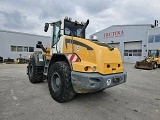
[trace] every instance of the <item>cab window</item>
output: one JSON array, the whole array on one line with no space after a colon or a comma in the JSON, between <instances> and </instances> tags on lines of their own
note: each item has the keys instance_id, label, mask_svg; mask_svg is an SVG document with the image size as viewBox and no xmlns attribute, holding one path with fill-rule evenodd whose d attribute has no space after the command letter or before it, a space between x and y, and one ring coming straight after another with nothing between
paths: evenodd
<instances>
[{"instance_id":1,"label":"cab window","mask_svg":"<svg viewBox=\"0 0 160 120\"><path fill-rule=\"evenodd\" d=\"M80 34L82 30L83 26L83 25L69 21L65 21L64 24L65 31L64 34L69 36L80 37L82 36ZM82 35L85 36L85 32L81 33L84 34Z\"/></svg>"},{"instance_id":2,"label":"cab window","mask_svg":"<svg viewBox=\"0 0 160 120\"><path fill-rule=\"evenodd\" d=\"M52 42L52 46L54 46L59 40L58 34L59 34L61 28L60 27L61 23L59 22L61 21L54 23L53 27L53 31Z\"/></svg>"}]
</instances>

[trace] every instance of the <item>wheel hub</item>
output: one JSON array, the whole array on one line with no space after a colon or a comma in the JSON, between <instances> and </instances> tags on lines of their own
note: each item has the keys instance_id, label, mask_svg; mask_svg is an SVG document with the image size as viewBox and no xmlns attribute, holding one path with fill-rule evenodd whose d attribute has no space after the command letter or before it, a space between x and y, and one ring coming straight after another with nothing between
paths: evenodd
<instances>
[{"instance_id":1,"label":"wheel hub","mask_svg":"<svg viewBox=\"0 0 160 120\"><path fill-rule=\"evenodd\" d=\"M61 85L61 81L60 77L58 73L54 73L51 78L51 84L53 91L57 92L58 91L60 90Z\"/></svg>"},{"instance_id":2,"label":"wheel hub","mask_svg":"<svg viewBox=\"0 0 160 120\"><path fill-rule=\"evenodd\" d=\"M58 78L56 78L56 85L59 86L60 86L60 79Z\"/></svg>"}]
</instances>

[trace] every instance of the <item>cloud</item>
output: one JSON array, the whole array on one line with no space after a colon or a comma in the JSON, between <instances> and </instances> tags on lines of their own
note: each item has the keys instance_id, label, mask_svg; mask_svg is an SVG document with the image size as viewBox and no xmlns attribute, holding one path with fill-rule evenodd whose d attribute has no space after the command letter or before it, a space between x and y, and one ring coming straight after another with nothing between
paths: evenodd
<instances>
[{"instance_id":1,"label":"cloud","mask_svg":"<svg viewBox=\"0 0 160 120\"><path fill-rule=\"evenodd\" d=\"M57 1L56 1L52 2L54 1L49 1L43 4L45 6L43 7L42 8L41 12L39 16L41 19L53 18L51 19L55 18L59 18L60 20L60 18L70 14L73 14L75 11L75 6L73 5L72 4L70 1L67 1L67 2L63 0L59 0Z\"/></svg>"},{"instance_id":2,"label":"cloud","mask_svg":"<svg viewBox=\"0 0 160 120\"><path fill-rule=\"evenodd\" d=\"M85 1L87 0L82 0L77 2L76 0L77 3L74 3L78 6L81 7L84 11L85 12L89 14L94 15L95 14L96 16L96 14L105 10L109 7L111 0L99 0L101 1L93 0Z\"/></svg>"},{"instance_id":3,"label":"cloud","mask_svg":"<svg viewBox=\"0 0 160 120\"><path fill-rule=\"evenodd\" d=\"M31 27L31 23L30 25L27 21L27 16L25 16L21 13L19 11L15 11L9 12L9 13L4 11L0 11L0 15L1 13L3 15L5 20L4 27L14 29L18 28L16 29L27 29Z\"/></svg>"},{"instance_id":4,"label":"cloud","mask_svg":"<svg viewBox=\"0 0 160 120\"><path fill-rule=\"evenodd\" d=\"M42 1L36 0L16 0L16 2L12 0L1 0L0 3L0 22L1 20L0 28L2 29L6 29L19 31L30 32L37 34L44 35L49 35L49 33L44 33L43 31L44 23L46 22L50 22L58 20L65 16L72 17L74 21L75 20L80 21L85 21L90 18L90 23L87 29L87 36L95 32L106 28L112 25L127 24L147 24L147 23L151 24L153 23L155 19L160 19L159 13L160 9L159 5L160 1L158 0L154 0L154 2L149 0L113 0L87 0L89 1L83 0L57 0L40 0Z\"/></svg>"}]
</instances>

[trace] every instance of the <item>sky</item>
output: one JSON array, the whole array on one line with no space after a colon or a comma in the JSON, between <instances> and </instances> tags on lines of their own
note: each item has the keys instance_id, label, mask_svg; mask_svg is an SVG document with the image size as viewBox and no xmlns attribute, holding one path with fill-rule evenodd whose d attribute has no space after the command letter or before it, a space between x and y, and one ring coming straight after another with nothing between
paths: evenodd
<instances>
[{"instance_id":1,"label":"sky","mask_svg":"<svg viewBox=\"0 0 160 120\"><path fill-rule=\"evenodd\" d=\"M0 0L0 29L3 30L15 31L40 35L50 36L50 32L44 32L44 23L49 22L57 21L67 16L72 18L74 20L86 22L88 18L90 21L89 25L86 30L87 37L92 34L113 25L136 24L154 24L154 20L160 20L160 13L159 15L160 7L160 0Z\"/></svg>"}]
</instances>

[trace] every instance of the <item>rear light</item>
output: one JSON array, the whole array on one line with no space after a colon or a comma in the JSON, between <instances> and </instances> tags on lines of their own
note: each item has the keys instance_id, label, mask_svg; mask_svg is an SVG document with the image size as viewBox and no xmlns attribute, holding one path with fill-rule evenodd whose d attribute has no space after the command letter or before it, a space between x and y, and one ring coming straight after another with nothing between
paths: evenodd
<instances>
[{"instance_id":1,"label":"rear light","mask_svg":"<svg viewBox=\"0 0 160 120\"><path fill-rule=\"evenodd\" d=\"M89 66L85 66L87 67L84 67L84 71L88 71Z\"/></svg>"},{"instance_id":2,"label":"rear light","mask_svg":"<svg viewBox=\"0 0 160 120\"><path fill-rule=\"evenodd\" d=\"M80 62L81 61L78 55L76 54L66 54L67 57L70 63L76 62Z\"/></svg>"}]
</instances>

